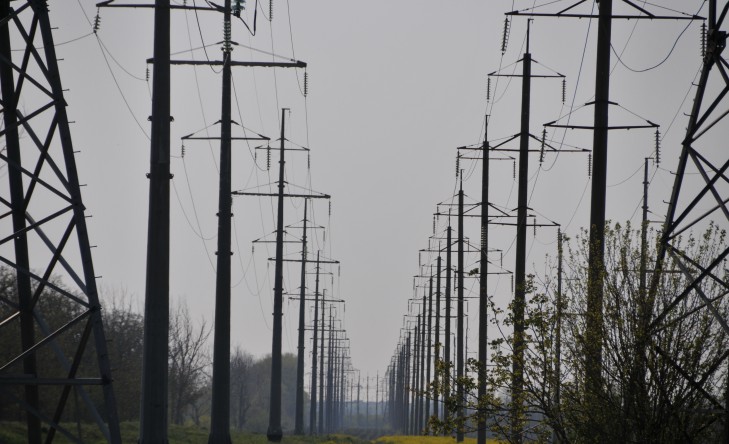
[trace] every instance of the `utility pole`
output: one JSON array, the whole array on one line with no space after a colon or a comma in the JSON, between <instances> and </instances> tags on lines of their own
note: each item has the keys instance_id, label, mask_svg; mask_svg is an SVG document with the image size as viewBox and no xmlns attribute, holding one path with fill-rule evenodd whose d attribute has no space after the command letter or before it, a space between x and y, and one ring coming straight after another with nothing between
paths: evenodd
<instances>
[{"instance_id":1,"label":"utility pole","mask_svg":"<svg viewBox=\"0 0 729 444\"><path fill-rule=\"evenodd\" d=\"M519 163L516 252L514 311L514 327L511 396L512 400L511 417L512 441L518 444L523 441L523 422L524 418L523 395L524 337L524 321L526 282L525 266L526 258L526 237L528 194L529 123L530 117L531 79L531 55L529 49L530 36L529 31L530 20L528 20L526 50L522 60L522 100Z\"/></svg>"},{"instance_id":2,"label":"utility pole","mask_svg":"<svg viewBox=\"0 0 729 444\"><path fill-rule=\"evenodd\" d=\"M488 116L485 116L485 131L482 152L482 177L481 222L480 278L479 285L479 333L478 358L479 362L478 385L477 444L486 444L487 411L485 406L486 398L486 393L488 334L488 236L489 194L489 172L490 164L489 160L488 125Z\"/></svg>"},{"instance_id":3,"label":"utility pole","mask_svg":"<svg viewBox=\"0 0 729 444\"><path fill-rule=\"evenodd\" d=\"M231 0L224 0L224 30L222 80L222 97L219 195L217 263L216 272L216 291L212 391L211 424L208 444L231 443L230 430L230 333L231 321L230 314L231 292L231 225L232 211L231 182L232 178L231 143L231 55L232 48L231 37Z\"/></svg>"},{"instance_id":4,"label":"utility pole","mask_svg":"<svg viewBox=\"0 0 729 444\"><path fill-rule=\"evenodd\" d=\"M309 431L310 435L316 435L317 403L317 366L318 352L317 347L319 327L319 287L320 265L320 251L317 251L316 266L315 291L314 322L314 327L312 353L312 366L310 390L310 404ZM322 338L324 333L322 330Z\"/></svg>"},{"instance_id":5,"label":"utility pole","mask_svg":"<svg viewBox=\"0 0 729 444\"><path fill-rule=\"evenodd\" d=\"M585 386L588 403L595 407L602 391L602 367L604 268L604 243L608 134L609 116L608 112L610 84L610 60L612 13L612 0L602 0L599 5L594 118L593 147L593 167L591 195L590 229L588 263L588 279L585 336Z\"/></svg>"},{"instance_id":6,"label":"utility pole","mask_svg":"<svg viewBox=\"0 0 729 444\"><path fill-rule=\"evenodd\" d=\"M442 258L439 253L436 260L436 312L435 335L435 352L434 361L437 363L440 358L440 348L441 344L440 339L441 298L441 280ZM434 393L434 415L436 419L440 419L439 412L439 408L440 402L439 398L441 389L439 372L436 370L434 376L434 384L435 388Z\"/></svg>"},{"instance_id":7,"label":"utility pole","mask_svg":"<svg viewBox=\"0 0 729 444\"><path fill-rule=\"evenodd\" d=\"M427 362L425 383L426 381L426 389L429 385L431 380L432 350L433 345L432 338L433 290L433 281L432 270L429 280L428 309L427 334L427 353L426 362ZM430 417L430 409L432 401L429 390L427 390L426 393L425 416L424 414L425 422L425 428L427 428L427 423Z\"/></svg>"},{"instance_id":8,"label":"utility pole","mask_svg":"<svg viewBox=\"0 0 729 444\"><path fill-rule=\"evenodd\" d=\"M427 383L425 379L426 353L426 297L424 292L422 299L422 306L420 336L420 371L418 391L419 403L418 428L418 435L423 433L425 421L424 422L427 399L424 395L424 389Z\"/></svg>"},{"instance_id":9,"label":"utility pole","mask_svg":"<svg viewBox=\"0 0 729 444\"><path fill-rule=\"evenodd\" d=\"M272 442L278 442L282 439L283 433L281 427L281 369L283 284L283 267L284 197L294 197L307 199L316 198L330 199L329 195L319 193L315 194L301 194L285 193L285 150L301 150L308 151L308 148L297 149L285 148L285 125L287 108L282 108L281 117L278 193L267 193L236 191L232 192L232 195L277 197L276 255L275 260L274 295L273 330L272 341L270 403L269 422L267 433L268 440ZM303 62L284 66L296 67L305 66ZM251 66L249 62L246 66Z\"/></svg>"},{"instance_id":10,"label":"utility pole","mask_svg":"<svg viewBox=\"0 0 729 444\"><path fill-rule=\"evenodd\" d=\"M281 358L282 336L283 264L283 255L284 181L285 151L284 147L285 137L285 120L287 108L283 108L281 114L281 126L277 212L276 253L274 299L272 357L270 399L269 424L267 432L267 439L272 442L280 442L283 435L281 424Z\"/></svg>"},{"instance_id":11,"label":"utility pole","mask_svg":"<svg viewBox=\"0 0 729 444\"><path fill-rule=\"evenodd\" d=\"M307 235L307 211L308 199L304 199L304 213L302 243L301 270L299 313L299 328L298 345L297 368L297 382L295 422L295 435L304 435L304 363L305 341L305 300L306 278Z\"/></svg>"},{"instance_id":12,"label":"utility pole","mask_svg":"<svg viewBox=\"0 0 729 444\"><path fill-rule=\"evenodd\" d=\"M421 317L419 312L416 317L416 325L414 330L413 355L412 367L413 365L412 383L410 389L413 406L410 424L410 434L415 436L418 432L418 424L420 411L420 405L418 393L420 370L420 343Z\"/></svg>"},{"instance_id":13,"label":"utility pole","mask_svg":"<svg viewBox=\"0 0 729 444\"><path fill-rule=\"evenodd\" d=\"M379 370L376 374L375 395L375 430L379 430L379 409L378 411L379 403Z\"/></svg>"},{"instance_id":14,"label":"utility pole","mask_svg":"<svg viewBox=\"0 0 729 444\"><path fill-rule=\"evenodd\" d=\"M561 228L559 228L557 237L558 259L557 278L556 311L555 354L555 371L554 394L554 405L556 406L557 418L557 422L561 424L561 345L563 306L562 282L563 260L563 238ZM561 442L561 438L555 433L553 433L553 442L557 443Z\"/></svg>"},{"instance_id":15,"label":"utility pole","mask_svg":"<svg viewBox=\"0 0 729 444\"><path fill-rule=\"evenodd\" d=\"M464 439L464 416L463 405L465 400L463 384L464 368L464 293L464 281L463 276L465 263L464 262L464 194L462 184L462 170L460 176L460 186L458 196L458 263L457 280L458 290L457 313L457 418L456 441L461 443Z\"/></svg>"},{"instance_id":16,"label":"utility pole","mask_svg":"<svg viewBox=\"0 0 729 444\"><path fill-rule=\"evenodd\" d=\"M321 353L320 358L320 372L319 379L320 377L319 389L318 434L321 435L324 433L324 414L325 410L324 389L324 361L325 351L324 347L325 341L324 335L326 326L325 319L326 315L325 306L325 297L322 299L322 322L320 344L320 349ZM319 267L317 267L317 272L319 271ZM322 294L325 296L325 290ZM331 330L331 321L329 327ZM331 337L331 332L329 334Z\"/></svg>"},{"instance_id":17,"label":"utility pole","mask_svg":"<svg viewBox=\"0 0 729 444\"><path fill-rule=\"evenodd\" d=\"M142 392L139 444L166 444L168 440L168 375L169 299L170 195L170 123L171 119L170 104L170 0L155 0L154 37L154 60L153 73L151 147L149 181L149 201L144 325Z\"/></svg>"},{"instance_id":18,"label":"utility pole","mask_svg":"<svg viewBox=\"0 0 729 444\"><path fill-rule=\"evenodd\" d=\"M450 350L451 316L451 269L452 229L450 225L450 215L447 229L446 244L446 271L445 294L445 307L446 311L444 319L445 329L445 345L444 356L445 360L444 387L445 392L444 396L447 400L451 395L451 367L452 363ZM448 404L444 403L443 407L444 413L444 419L447 421L451 413L448 408Z\"/></svg>"}]
</instances>

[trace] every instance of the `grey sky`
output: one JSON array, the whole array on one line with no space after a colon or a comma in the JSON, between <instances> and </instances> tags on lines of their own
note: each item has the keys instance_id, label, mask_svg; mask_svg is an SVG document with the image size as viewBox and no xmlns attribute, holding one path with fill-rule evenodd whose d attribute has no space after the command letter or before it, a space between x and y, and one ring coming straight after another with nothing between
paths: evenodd
<instances>
[{"instance_id":1,"label":"grey sky","mask_svg":"<svg viewBox=\"0 0 729 444\"><path fill-rule=\"evenodd\" d=\"M240 21L234 24L233 39L241 44L232 54L236 60L271 60L246 46L308 62L310 95L302 97L303 71L236 68L234 119L252 131L278 138L280 107L292 108L288 139L311 148L311 176L307 175L307 155L295 152L287 156L287 181L333 195L331 219L325 202L314 202L314 222L328 227L326 242L318 231L315 244L327 256L341 261L341 277L333 267L334 285L326 278L327 293L348 300L343 318L351 340L353 364L365 373L383 372L396 342L418 267L418 250L428 246L436 203L449 202L455 189L455 147L482 141L484 113L491 113L490 141L518 133L520 79L491 81L491 103L486 102L487 74L501 68L510 73L524 50L526 18L513 19L506 54L500 54L505 11L532 6L535 1L476 1L440 2L411 0L355 2L274 0L274 22L267 21L268 3L260 5L257 36L251 38ZM145 82L146 60L152 53L152 10L102 9L99 41L92 35L58 48L72 127L86 205L92 215L90 231L97 273L107 294L124 288L143 307L149 150L150 83ZM182 160L180 137L211 125L220 118L220 76L207 67L173 67L172 142L173 163L171 292L176 300L185 299L195 315L213 321L218 144L187 142ZM662 220L673 182L672 176L694 91L688 91L700 65L698 22L691 24L671 50L687 23L682 21L615 21L612 44L627 66L639 70L658 64L671 52L664 65L636 74L615 61L611 98L627 110L662 125L662 169L650 168L652 220ZM559 71L567 76L566 102L563 106L560 80L534 80L531 132L541 134L542 124L567 114L574 99L575 111L570 122L590 125L592 108L581 108L593 95L596 21L540 18L532 24L531 52L541 72ZM233 343L258 356L270 352L273 265L267 261L275 249L269 244L258 244L252 254L251 241L274 232L274 207L269 199L238 197L234 198ZM570 236L586 225L590 213L586 154L549 154L540 169L537 155L530 157L530 206L545 218L560 223ZM608 218L638 222L643 159L654 154L653 131L612 132L608 171ZM173 12L172 51L181 51L222 40L222 20L217 14ZM96 11L93 2L51 3L57 43L88 34ZM276 172L266 170L265 151L258 151L258 169L246 144L234 145L234 190L273 183ZM491 202L511 211L517 204L511 162L493 162ZM556 230L542 229L529 238L528 272L544 273L544 254L554 254ZM492 228L491 246L505 250L504 268L513 269L513 229ZM284 351L296 352L296 303L284 303ZM463 160L467 200L480 201L480 164ZM550 132L549 137L568 146L590 148L591 138L587 131ZM490 291L505 306L510 297L509 278L491 280ZM285 223L299 225L304 210L300 202L287 202ZM660 4L694 14L704 2L669 0ZM292 264L285 273L285 290L297 292L299 267ZM469 350L475 350L476 304L471 306ZM644 122L619 107L613 121ZM476 220L467 222L467 234L476 245L480 241ZM204 60L202 50L173 56ZM220 59L219 44L206 48L210 58ZM289 243L286 254L297 256L301 247ZM446 222L441 217L436 230L441 234Z\"/></svg>"}]
</instances>

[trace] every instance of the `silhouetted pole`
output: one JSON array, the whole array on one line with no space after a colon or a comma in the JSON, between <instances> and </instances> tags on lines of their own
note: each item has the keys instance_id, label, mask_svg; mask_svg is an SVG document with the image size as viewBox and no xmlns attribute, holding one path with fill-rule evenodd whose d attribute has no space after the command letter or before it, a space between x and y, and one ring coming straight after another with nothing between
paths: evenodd
<instances>
[{"instance_id":1,"label":"silhouetted pole","mask_svg":"<svg viewBox=\"0 0 729 444\"><path fill-rule=\"evenodd\" d=\"M432 340L433 288L433 278L432 271L429 280L428 308L427 333L427 355L426 360L427 364L426 369L426 376L425 380L427 389L431 381L432 350L433 345ZM426 390L425 418L426 426L427 428L427 422L430 415L430 409L432 401L430 394L430 390Z\"/></svg>"},{"instance_id":2,"label":"silhouetted pole","mask_svg":"<svg viewBox=\"0 0 729 444\"><path fill-rule=\"evenodd\" d=\"M286 108L282 109L281 126L279 171L278 192L278 204L276 242L275 281L274 294L273 333L272 353L269 424L267 432L268 441L280 442L283 435L281 424L281 402L282 328L283 274L283 247L284 191L285 183L284 179L285 151L284 147L285 137L285 122Z\"/></svg>"},{"instance_id":3,"label":"silhouetted pole","mask_svg":"<svg viewBox=\"0 0 729 444\"><path fill-rule=\"evenodd\" d=\"M446 312L444 317L445 331L445 345L444 354L445 368L443 385L445 390L445 399L449 398L451 393L451 355L450 351L451 317L451 273L452 229L450 225L450 216L449 219L449 224L447 228L446 267L445 298ZM448 418L450 414L447 403L444 403L443 407L444 413L444 420Z\"/></svg>"},{"instance_id":4,"label":"silhouetted pole","mask_svg":"<svg viewBox=\"0 0 729 444\"><path fill-rule=\"evenodd\" d=\"M458 197L458 260L457 283L458 289L457 298L457 420L456 441L461 443L464 439L463 421L464 415L463 407L464 401L464 389L462 380L464 375L464 332L464 281L464 209L464 194L462 186L462 172Z\"/></svg>"},{"instance_id":5,"label":"silhouetted pole","mask_svg":"<svg viewBox=\"0 0 729 444\"><path fill-rule=\"evenodd\" d=\"M410 433L411 414L410 410L411 408L409 391L412 386L410 377L411 373L411 343L412 345L411 336L412 331L408 331L408 334L406 344L406 348L404 380L405 382L403 387L405 404L404 413L404 422L406 434Z\"/></svg>"},{"instance_id":6,"label":"silhouetted pole","mask_svg":"<svg viewBox=\"0 0 729 444\"><path fill-rule=\"evenodd\" d=\"M362 388L362 375L358 373L357 376L357 419L354 424L359 428L360 423L359 418L360 396L360 391ZM367 391L370 387L369 375L367 378ZM369 392L365 396L369 399ZM369 411L369 401L368 402L367 408Z\"/></svg>"},{"instance_id":7,"label":"silhouetted pole","mask_svg":"<svg viewBox=\"0 0 729 444\"><path fill-rule=\"evenodd\" d=\"M333 341L334 337L333 332L330 331L328 340L327 363L327 375L326 398L326 419L325 430L329 433L332 429L332 422L333 414L332 410L333 392L333 367L336 357L333 348ZM329 328L332 329L332 311L333 307L329 306Z\"/></svg>"},{"instance_id":8,"label":"silhouetted pole","mask_svg":"<svg viewBox=\"0 0 729 444\"><path fill-rule=\"evenodd\" d=\"M417 432L420 410L420 406L418 393L420 370L420 342L421 320L419 312L416 317L416 326L414 331L413 352L413 369L411 391L410 389L413 406L413 410L410 423L410 433L415 436Z\"/></svg>"},{"instance_id":9,"label":"silhouetted pole","mask_svg":"<svg viewBox=\"0 0 729 444\"><path fill-rule=\"evenodd\" d=\"M640 268L639 294L641 303L643 303L646 299L647 254L648 205L648 188L649 184L648 180L649 158L646 158L644 165L643 198L641 232L641 245Z\"/></svg>"},{"instance_id":10,"label":"silhouetted pole","mask_svg":"<svg viewBox=\"0 0 729 444\"><path fill-rule=\"evenodd\" d=\"M230 38L231 0L224 0L224 27L226 31L223 44L222 91L221 134L219 177L218 244L217 255L215 317L214 330L211 420L208 444L230 443L230 336L231 320L230 316L231 294L231 220L232 216L231 175L231 56L232 48Z\"/></svg>"},{"instance_id":11,"label":"silhouetted pole","mask_svg":"<svg viewBox=\"0 0 729 444\"><path fill-rule=\"evenodd\" d=\"M558 256L557 279L556 323L555 342L555 371L554 404L556 408L558 422L561 422L561 342L562 326L563 304L562 290L563 252L563 237L561 232L561 228L558 228ZM555 434L553 434L553 442L559 443L562 440Z\"/></svg>"},{"instance_id":12,"label":"silhouetted pole","mask_svg":"<svg viewBox=\"0 0 729 444\"><path fill-rule=\"evenodd\" d=\"M481 228L480 273L479 292L479 332L478 355L479 364L478 385L478 399L477 444L486 444L486 429L487 425L485 400L486 400L488 332L488 246L489 182L489 170L490 166L488 136L488 115L485 119L485 132L483 145L481 217L480 216Z\"/></svg>"},{"instance_id":13,"label":"silhouetted pole","mask_svg":"<svg viewBox=\"0 0 729 444\"><path fill-rule=\"evenodd\" d=\"M295 435L304 435L304 363L305 341L305 300L306 278L307 233L307 208L308 200L304 199L304 215L303 226L302 249L300 290L299 313L298 349L297 364L297 383L295 421Z\"/></svg>"},{"instance_id":14,"label":"silhouetted pole","mask_svg":"<svg viewBox=\"0 0 729 444\"><path fill-rule=\"evenodd\" d=\"M169 316L170 178L170 0L155 0L152 109L151 147L149 181L149 203L144 325L144 340L140 427L140 444L168 444L168 354Z\"/></svg>"},{"instance_id":15,"label":"silhouetted pole","mask_svg":"<svg viewBox=\"0 0 729 444\"><path fill-rule=\"evenodd\" d=\"M435 351L434 362L437 362L440 358L440 348L441 344L440 340L441 296L441 275L442 259L440 255L438 255L436 263L436 313L435 336ZM439 383L440 377L436 366L436 370L434 373L434 384L435 388L434 393L434 416L438 419L440 419L439 412L439 397L441 388Z\"/></svg>"},{"instance_id":16,"label":"silhouetted pole","mask_svg":"<svg viewBox=\"0 0 729 444\"><path fill-rule=\"evenodd\" d=\"M320 347L321 355L320 353L319 397L319 401L318 434L320 435L324 433L324 416L325 412L324 385L324 370L325 342L326 323L325 319L326 317L325 304L326 298L324 289L322 300L322 317L321 321L322 325L321 330ZM330 328L331 330L331 323Z\"/></svg>"},{"instance_id":17,"label":"silhouetted pole","mask_svg":"<svg viewBox=\"0 0 729 444\"><path fill-rule=\"evenodd\" d=\"M424 292L422 299L422 309L420 335L420 362L419 366L420 370L418 392L419 403L418 426L417 431L420 435L424 429L425 405L428 401L424 395L424 388L426 383L425 379L426 355L426 297Z\"/></svg>"},{"instance_id":18,"label":"silhouetted pole","mask_svg":"<svg viewBox=\"0 0 729 444\"><path fill-rule=\"evenodd\" d=\"M524 346L524 321L526 282L525 264L526 260L526 237L528 194L528 172L530 104L531 80L531 55L529 51L529 27L528 25L526 51L523 57L521 125L519 163L518 189L517 226L516 246L515 291L513 308L514 326L512 369L511 396L512 400L511 413L512 443L521 443L523 439L523 384Z\"/></svg>"},{"instance_id":19,"label":"silhouetted pole","mask_svg":"<svg viewBox=\"0 0 729 444\"><path fill-rule=\"evenodd\" d=\"M313 436L316 432L317 404L317 371L318 347L319 317L319 282L320 260L320 252L317 250L315 287L314 325L312 356L312 365L310 393L310 410L309 433Z\"/></svg>"},{"instance_id":20,"label":"silhouetted pole","mask_svg":"<svg viewBox=\"0 0 729 444\"><path fill-rule=\"evenodd\" d=\"M379 372L377 372L376 375L375 396L375 430L379 430L379 408L378 410L379 403Z\"/></svg>"},{"instance_id":21,"label":"silhouetted pole","mask_svg":"<svg viewBox=\"0 0 729 444\"><path fill-rule=\"evenodd\" d=\"M598 26L593 147L592 156L593 160L588 267L588 289L585 335L585 385L588 403L593 403L597 400L602 389L602 368L603 316L604 242L606 179L607 171L609 84L611 67L610 63L612 8L612 0L602 0L599 4L599 15Z\"/></svg>"}]
</instances>

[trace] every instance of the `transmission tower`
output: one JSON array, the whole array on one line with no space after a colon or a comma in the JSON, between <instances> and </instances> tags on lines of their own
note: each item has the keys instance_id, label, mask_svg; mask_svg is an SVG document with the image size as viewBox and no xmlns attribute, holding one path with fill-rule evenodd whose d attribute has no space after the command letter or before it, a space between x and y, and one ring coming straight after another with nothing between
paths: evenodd
<instances>
[{"instance_id":1,"label":"transmission tower","mask_svg":"<svg viewBox=\"0 0 729 444\"><path fill-rule=\"evenodd\" d=\"M727 171L729 163L724 144L729 125L726 119L729 87L728 64L723 55L727 40L726 21L729 10L729 1L709 0L708 28L704 37L703 64L677 168L674 184L656 259L655 270L665 270L668 260L685 278L686 287L678 288L677 296L654 315L647 333L658 336L669 320L676 318L672 314L679 304L685 304L700 314L708 309L725 333L729 333L726 314L715 307L717 302L727 294L729 286L726 276L726 259L729 254L729 248L719 249L713 257L695 258L680 241L681 235L692 229L704 229L712 224L722 225L722 221L729 221L729 196ZM710 378L717 373L729 354L725 352L717 361L706 363L704 374L692 375L682 369L679 364L672 362L692 387L721 412L727 415L726 397L718 396L708 387ZM658 291L660 272L652 275L648 300L655 300ZM669 356L653 341L656 352L670 361ZM707 288L711 285L718 289L718 296L709 293ZM725 424L725 434L729 425Z\"/></svg>"},{"instance_id":2,"label":"transmission tower","mask_svg":"<svg viewBox=\"0 0 729 444\"><path fill-rule=\"evenodd\" d=\"M8 183L0 193L0 200L6 209L0 216L4 236L0 242L0 262L15 274L11 289L0 301L0 333L9 338L15 338L0 355L0 395L2 403L17 404L25 413L28 443L52 442L58 433L73 441L81 442L80 431L68 424L73 419L92 417L108 442L121 443L111 372L86 224L86 218L59 71L47 4L45 0L11 1L3 0L0 4L0 83L5 148L0 153ZM69 399L75 400L75 408L71 408Z\"/></svg>"}]
</instances>

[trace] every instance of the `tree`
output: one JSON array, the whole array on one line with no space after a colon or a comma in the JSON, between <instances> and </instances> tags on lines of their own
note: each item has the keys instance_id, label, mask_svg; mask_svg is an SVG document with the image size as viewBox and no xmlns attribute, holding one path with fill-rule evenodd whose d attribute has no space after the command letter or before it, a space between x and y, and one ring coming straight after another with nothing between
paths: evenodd
<instances>
[{"instance_id":1,"label":"tree","mask_svg":"<svg viewBox=\"0 0 729 444\"><path fill-rule=\"evenodd\" d=\"M524 400L510 400L508 390L512 367L511 306L501 311L491 303L494 313L490 320L503 334L491 342L492 355L488 371L488 396L480 402L475 398L475 380L468 375L463 382L468 389L465 408L472 413L465 426L473 428L477 415L485 415L490 428L504 439L510 439L514 431L508 417L513 402L521 402L526 413L516 425L526 439L545 442L556 436L560 442L636 442L644 443L715 442L718 438L715 422L723 419L721 405L712 404L697 389L697 385L715 400L725 400L724 391L727 386L725 354L729 338L717 319L704 306L704 300L695 295L682 299L659 324L652 323L688 284L687 278L668 260L660 270L653 270L658 231L648 229L647 238L655 239L653 245L641 242L641 230L634 230L630 225L608 224L605 235L605 283L603 335L602 394L596 398L585 396L584 385L585 315L587 304L587 262L590 237L585 229L572 242L566 241L566 271L563 281L564 295L557 295L554 268L549 267L543 277L530 276L525 321ZM711 260L726 243L725 232L712 223L699 238L688 234L684 240L688 252L699 262ZM704 284L701 290L712 301L714 310L725 319L729 313L729 303L722 288L714 282ZM453 430L457 425L453 417L440 421L430 420L430 426L440 430ZM475 375L482 364L470 359L468 374ZM646 283L652 277L657 280L657 291L652 295ZM561 354L555 354L555 339L558 331L561 335ZM454 402L452 386L443 389L447 401ZM721 280L729 281L729 271L724 268ZM560 391L560 403L554 398L558 387ZM688 382L687 376L698 384Z\"/></svg>"},{"instance_id":2,"label":"tree","mask_svg":"<svg viewBox=\"0 0 729 444\"><path fill-rule=\"evenodd\" d=\"M105 298L104 318L105 332L107 337L109 357L111 364L115 387L119 387L115 392L119 417L121 421L135 420L139 418L140 410L142 363L144 329L143 316L133 309L131 300L124 290L112 291L106 292L110 295Z\"/></svg>"},{"instance_id":3,"label":"tree","mask_svg":"<svg viewBox=\"0 0 729 444\"><path fill-rule=\"evenodd\" d=\"M203 319L197 328L190 317L189 311L185 303L179 303L173 311L170 321L169 348L169 390L171 419L173 423L180 424L184 423L186 409L190 408L204 393L208 376L205 371L210 366L210 361L207 343L211 330Z\"/></svg>"},{"instance_id":4,"label":"tree","mask_svg":"<svg viewBox=\"0 0 729 444\"><path fill-rule=\"evenodd\" d=\"M232 423L237 430L242 430L246 422L247 417L247 413L251 405L251 391L250 384L251 368L253 364L253 357L238 346L235 349L231 358L231 407Z\"/></svg>"}]
</instances>

